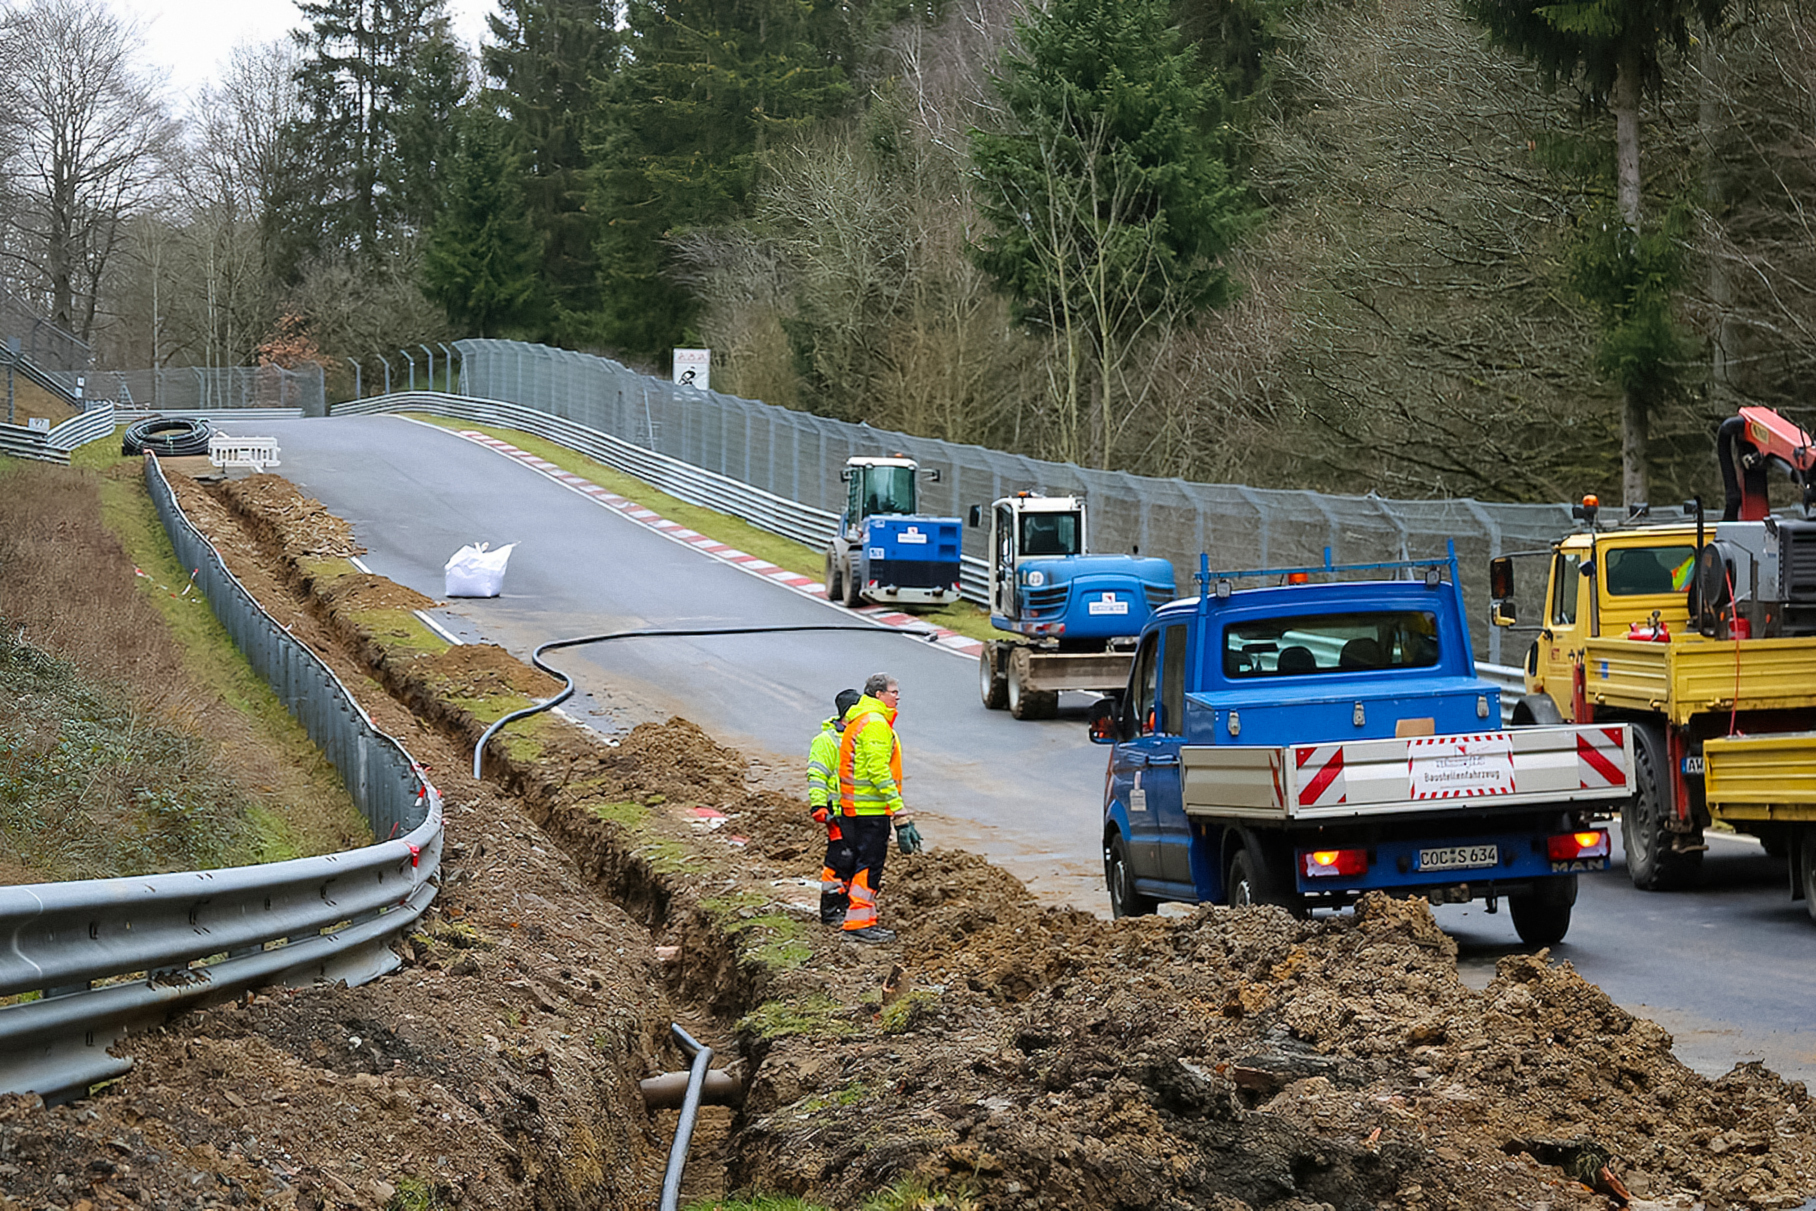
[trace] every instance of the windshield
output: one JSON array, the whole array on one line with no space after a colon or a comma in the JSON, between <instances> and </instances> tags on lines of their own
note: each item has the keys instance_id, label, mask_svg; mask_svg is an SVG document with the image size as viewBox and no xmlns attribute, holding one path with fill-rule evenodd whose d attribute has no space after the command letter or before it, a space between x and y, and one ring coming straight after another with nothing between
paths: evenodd
<instances>
[{"instance_id":1,"label":"windshield","mask_svg":"<svg viewBox=\"0 0 1816 1211\"><path fill-rule=\"evenodd\" d=\"M1425 611L1393 611L1255 620L1229 624L1224 631L1224 673L1230 679L1434 667L1440 656L1435 615Z\"/></svg>"},{"instance_id":2,"label":"windshield","mask_svg":"<svg viewBox=\"0 0 1816 1211\"><path fill-rule=\"evenodd\" d=\"M1607 592L1613 596L1651 595L1686 592L1693 574L1695 550L1692 544L1659 547L1629 548L1608 548L1605 557Z\"/></svg>"},{"instance_id":3,"label":"windshield","mask_svg":"<svg viewBox=\"0 0 1816 1211\"><path fill-rule=\"evenodd\" d=\"M861 511L863 517L878 514L912 514L916 512L915 473L914 468L889 466L872 466L864 469L864 492Z\"/></svg>"},{"instance_id":4,"label":"windshield","mask_svg":"<svg viewBox=\"0 0 1816 1211\"><path fill-rule=\"evenodd\" d=\"M1069 513L1029 513L1023 515L1019 555L1024 556L1066 556L1079 554L1081 549L1079 538L1079 514Z\"/></svg>"}]
</instances>

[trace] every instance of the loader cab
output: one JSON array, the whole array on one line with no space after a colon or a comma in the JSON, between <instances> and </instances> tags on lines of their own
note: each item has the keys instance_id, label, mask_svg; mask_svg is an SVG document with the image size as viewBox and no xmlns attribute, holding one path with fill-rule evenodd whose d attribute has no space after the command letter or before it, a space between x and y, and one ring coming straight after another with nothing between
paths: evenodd
<instances>
[{"instance_id":1,"label":"loader cab","mask_svg":"<svg viewBox=\"0 0 1816 1211\"><path fill-rule=\"evenodd\" d=\"M901 458L853 458L848 461L842 476L847 484L846 520L848 526L858 526L867 517L880 514L913 515L917 513L917 463Z\"/></svg>"},{"instance_id":2,"label":"loader cab","mask_svg":"<svg viewBox=\"0 0 1816 1211\"><path fill-rule=\"evenodd\" d=\"M1022 616L1017 592L1043 589L1050 577L1033 564L1047 558L1066 558L1080 555L1087 549L1084 504L1075 497L1042 498L1021 493L993 502L990 538L991 564L990 610L993 615L1014 619Z\"/></svg>"}]
</instances>

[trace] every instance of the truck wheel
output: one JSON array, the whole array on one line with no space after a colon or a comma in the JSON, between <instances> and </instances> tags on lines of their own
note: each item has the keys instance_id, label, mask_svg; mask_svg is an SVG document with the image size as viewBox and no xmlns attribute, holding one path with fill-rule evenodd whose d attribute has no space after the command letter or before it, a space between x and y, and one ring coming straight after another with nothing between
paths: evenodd
<instances>
[{"instance_id":1,"label":"truck wheel","mask_svg":"<svg viewBox=\"0 0 1816 1211\"><path fill-rule=\"evenodd\" d=\"M843 593L841 571L841 562L835 557L829 557L826 566L826 597L828 601L836 604L842 603Z\"/></svg>"},{"instance_id":2,"label":"truck wheel","mask_svg":"<svg viewBox=\"0 0 1816 1211\"><path fill-rule=\"evenodd\" d=\"M1508 895L1508 906L1513 925L1522 942L1535 947L1552 946L1562 941L1568 931L1577 889L1576 875L1566 875L1547 880L1532 892Z\"/></svg>"},{"instance_id":3,"label":"truck wheel","mask_svg":"<svg viewBox=\"0 0 1816 1211\"><path fill-rule=\"evenodd\" d=\"M1812 920L1816 922L1816 826L1804 826L1801 841L1797 848L1798 875L1805 900L1806 908Z\"/></svg>"},{"instance_id":4,"label":"truck wheel","mask_svg":"<svg viewBox=\"0 0 1816 1211\"><path fill-rule=\"evenodd\" d=\"M980 689L983 705L989 710L1001 710L1007 706L1007 678L1000 669L997 644L987 641L979 655L980 675Z\"/></svg>"},{"instance_id":5,"label":"truck wheel","mask_svg":"<svg viewBox=\"0 0 1816 1211\"><path fill-rule=\"evenodd\" d=\"M1226 882L1226 902L1233 907L1272 905L1286 908L1298 914L1300 908L1295 894L1280 884L1276 871L1271 870L1265 859L1246 845L1232 856Z\"/></svg>"},{"instance_id":6,"label":"truck wheel","mask_svg":"<svg viewBox=\"0 0 1816 1211\"><path fill-rule=\"evenodd\" d=\"M856 608L861 604L862 600L855 570L847 561L842 567L843 586L842 603L849 608Z\"/></svg>"},{"instance_id":7,"label":"truck wheel","mask_svg":"<svg viewBox=\"0 0 1816 1211\"><path fill-rule=\"evenodd\" d=\"M1057 713L1058 693L1054 691L1039 691L1026 688L1024 680L1027 674L1025 649L1018 648L1010 654L1006 690L1006 706L1012 716L1019 720L1050 718Z\"/></svg>"},{"instance_id":8,"label":"truck wheel","mask_svg":"<svg viewBox=\"0 0 1816 1211\"><path fill-rule=\"evenodd\" d=\"M1136 892L1123 841L1119 835L1111 840L1106 850L1105 861L1106 882L1110 896L1113 918L1149 915L1155 912L1158 902L1153 898Z\"/></svg>"},{"instance_id":9,"label":"truck wheel","mask_svg":"<svg viewBox=\"0 0 1816 1211\"><path fill-rule=\"evenodd\" d=\"M1652 891L1679 890L1693 883L1700 868L1702 851L1679 852L1673 849L1674 834L1664 827L1671 812L1669 772L1665 765L1667 751L1664 738L1654 725L1636 724L1631 727L1634 740L1635 792L1622 808L1621 819L1623 845L1631 881L1637 889Z\"/></svg>"}]
</instances>

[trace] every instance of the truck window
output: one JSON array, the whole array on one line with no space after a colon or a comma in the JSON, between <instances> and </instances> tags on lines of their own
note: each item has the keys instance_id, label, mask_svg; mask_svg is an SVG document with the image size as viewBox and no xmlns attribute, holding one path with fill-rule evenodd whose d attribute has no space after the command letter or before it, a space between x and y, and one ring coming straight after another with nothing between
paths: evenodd
<instances>
[{"instance_id":1,"label":"truck window","mask_svg":"<svg viewBox=\"0 0 1816 1211\"><path fill-rule=\"evenodd\" d=\"M1251 620L1231 623L1224 630L1224 673L1231 679L1363 672L1436 666L1440 655L1436 615L1425 611L1388 611Z\"/></svg>"},{"instance_id":2,"label":"truck window","mask_svg":"<svg viewBox=\"0 0 1816 1211\"><path fill-rule=\"evenodd\" d=\"M1581 555L1561 552L1556 556L1552 578L1553 598L1550 621L1553 626L1568 626L1576 624L1580 585Z\"/></svg>"},{"instance_id":3,"label":"truck window","mask_svg":"<svg viewBox=\"0 0 1816 1211\"><path fill-rule=\"evenodd\" d=\"M865 517L877 514L913 514L915 510L915 470L908 467L874 466L867 469L863 513Z\"/></svg>"},{"instance_id":4,"label":"truck window","mask_svg":"<svg viewBox=\"0 0 1816 1211\"><path fill-rule=\"evenodd\" d=\"M1159 631L1151 632L1143 638L1133 663L1128 697L1125 734L1147 734L1153 731L1153 713Z\"/></svg>"},{"instance_id":5,"label":"truck window","mask_svg":"<svg viewBox=\"0 0 1816 1211\"><path fill-rule=\"evenodd\" d=\"M1080 553L1079 530L1079 516L1075 513L1029 513L1023 515L1020 552L1021 556L1068 556Z\"/></svg>"},{"instance_id":6,"label":"truck window","mask_svg":"<svg viewBox=\"0 0 1816 1211\"><path fill-rule=\"evenodd\" d=\"M1156 731L1172 735L1183 735L1185 681L1187 664L1188 628L1184 623L1165 627L1161 663L1162 669L1159 687L1160 711Z\"/></svg>"},{"instance_id":7,"label":"truck window","mask_svg":"<svg viewBox=\"0 0 1816 1211\"><path fill-rule=\"evenodd\" d=\"M1694 565L1695 550L1691 544L1662 547L1608 548L1605 557L1607 591L1612 596L1654 595L1687 591Z\"/></svg>"}]
</instances>

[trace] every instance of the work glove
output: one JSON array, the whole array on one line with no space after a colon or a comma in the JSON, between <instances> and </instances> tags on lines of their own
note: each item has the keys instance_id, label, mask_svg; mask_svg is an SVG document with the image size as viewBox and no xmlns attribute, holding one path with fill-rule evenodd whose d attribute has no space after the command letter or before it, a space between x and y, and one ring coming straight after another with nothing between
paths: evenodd
<instances>
[{"instance_id":1,"label":"work glove","mask_svg":"<svg viewBox=\"0 0 1816 1211\"><path fill-rule=\"evenodd\" d=\"M923 847L922 839L915 825L911 820L898 826L896 830L896 836L898 847L901 853L908 854L920 852Z\"/></svg>"},{"instance_id":2,"label":"work glove","mask_svg":"<svg viewBox=\"0 0 1816 1211\"><path fill-rule=\"evenodd\" d=\"M829 809L825 806L817 806L812 809L812 818L816 824L825 825L828 823L829 815Z\"/></svg>"}]
</instances>

